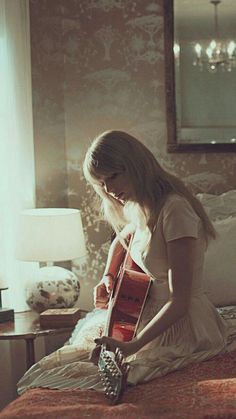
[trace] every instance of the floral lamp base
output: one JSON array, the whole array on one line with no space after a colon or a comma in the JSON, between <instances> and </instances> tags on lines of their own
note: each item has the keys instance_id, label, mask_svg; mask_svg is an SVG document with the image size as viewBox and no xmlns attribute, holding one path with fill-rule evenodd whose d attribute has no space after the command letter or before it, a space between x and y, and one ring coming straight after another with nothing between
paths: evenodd
<instances>
[{"instance_id":1,"label":"floral lamp base","mask_svg":"<svg viewBox=\"0 0 236 419\"><path fill-rule=\"evenodd\" d=\"M80 285L77 276L72 272L66 269L56 266L46 267L40 268L36 278L33 282L28 283L26 290L26 301L30 308L35 311L40 313L45 310L51 308L66 308L73 307L78 299L80 292Z\"/></svg>"}]
</instances>

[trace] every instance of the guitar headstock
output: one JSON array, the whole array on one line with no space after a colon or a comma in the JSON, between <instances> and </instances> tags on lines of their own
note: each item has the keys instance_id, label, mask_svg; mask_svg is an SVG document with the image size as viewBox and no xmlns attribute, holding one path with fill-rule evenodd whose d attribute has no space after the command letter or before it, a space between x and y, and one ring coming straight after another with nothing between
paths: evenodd
<instances>
[{"instance_id":1,"label":"guitar headstock","mask_svg":"<svg viewBox=\"0 0 236 419\"><path fill-rule=\"evenodd\" d=\"M125 361L122 353L118 347L115 353L114 353L104 348L101 351L98 363L99 372L103 386L104 386L105 394L108 398L112 404L117 404L121 399L123 393L127 385L127 378L130 366Z\"/></svg>"}]
</instances>

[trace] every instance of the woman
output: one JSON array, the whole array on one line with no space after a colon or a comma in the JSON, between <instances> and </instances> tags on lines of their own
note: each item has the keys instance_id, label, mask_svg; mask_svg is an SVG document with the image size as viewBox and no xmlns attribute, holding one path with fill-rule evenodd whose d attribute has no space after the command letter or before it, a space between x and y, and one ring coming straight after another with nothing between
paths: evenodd
<instances>
[{"instance_id":1,"label":"woman","mask_svg":"<svg viewBox=\"0 0 236 419\"><path fill-rule=\"evenodd\" d=\"M96 353L95 344L108 343L113 352L119 346L130 365L128 381L131 385L144 382L180 368L192 362L198 362L212 357L226 349L226 326L217 311L204 294L202 281L205 250L209 240L215 238L216 233L200 202L190 192L179 179L165 171L159 164L151 152L139 141L127 133L120 131L108 131L97 137L87 151L83 168L86 179L90 182L101 199L103 214L116 233L116 237L111 244L103 277L94 290L94 301L96 309L83 320L79 321L70 341L70 345L65 346L33 366L19 382L19 394L31 387L40 386L54 388L87 388L102 389L97 371L97 367L90 362L90 355ZM103 335L107 312L107 306L115 275L127 249L126 238L132 236L130 255L139 267L154 280L142 316L136 336L129 342L121 342Z\"/></svg>"},{"instance_id":2,"label":"woman","mask_svg":"<svg viewBox=\"0 0 236 419\"><path fill-rule=\"evenodd\" d=\"M157 376L165 374L191 362L207 359L224 350L226 345L226 326L216 310L204 294L202 281L204 254L209 239L214 239L216 235L214 228L200 203L183 184L181 180L166 172L159 164L151 152L138 140L125 132L117 131L108 131L99 136L93 143L87 153L84 163L84 173L86 178L93 186L102 199L102 205L105 217L118 235L111 247L103 278L95 289L95 307L105 308L114 277L121 259L124 247L124 238L127 234L134 233L130 254L132 258L142 269L154 279L149 298L144 311L137 335L131 342L121 342L105 337L96 340L97 344L108 343L113 351L119 346L130 364L129 382L134 383L146 381Z\"/></svg>"}]
</instances>

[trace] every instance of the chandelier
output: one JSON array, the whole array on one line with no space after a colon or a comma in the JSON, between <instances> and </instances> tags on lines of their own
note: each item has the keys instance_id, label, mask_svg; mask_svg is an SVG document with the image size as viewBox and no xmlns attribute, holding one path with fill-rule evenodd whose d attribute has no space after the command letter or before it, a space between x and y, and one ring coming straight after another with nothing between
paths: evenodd
<instances>
[{"instance_id":1,"label":"chandelier","mask_svg":"<svg viewBox=\"0 0 236 419\"><path fill-rule=\"evenodd\" d=\"M219 32L218 15L218 5L222 2L219 0L213 0L209 2L214 5L214 37L206 48L202 45L200 43L196 43L194 49L195 49L196 57L193 63L193 65L198 67L201 72L205 66L210 73L216 73L219 69L230 72L234 68L236 67L236 45L234 41L230 40L227 42L220 40Z\"/></svg>"}]
</instances>

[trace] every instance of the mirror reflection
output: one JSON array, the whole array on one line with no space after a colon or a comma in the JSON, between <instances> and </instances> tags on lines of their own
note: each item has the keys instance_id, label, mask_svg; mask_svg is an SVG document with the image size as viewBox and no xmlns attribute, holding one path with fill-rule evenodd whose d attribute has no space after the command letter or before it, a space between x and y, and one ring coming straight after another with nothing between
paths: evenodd
<instances>
[{"instance_id":1,"label":"mirror reflection","mask_svg":"<svg viewBox=\"0 0 236 419\"><path fill-rule=\"evenodd\" d=\"M236 13L236 0L231 0L173 0L173 7L174 28L173 39L175 90L176 120L177 143L198 144L236 143L236 27L235 23Z\"/></svg>"}]
</instances>

